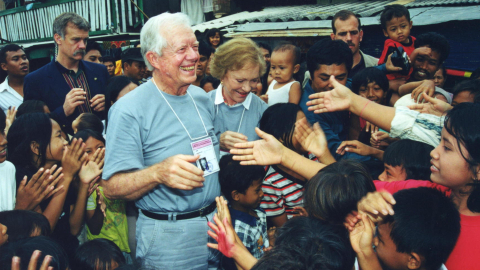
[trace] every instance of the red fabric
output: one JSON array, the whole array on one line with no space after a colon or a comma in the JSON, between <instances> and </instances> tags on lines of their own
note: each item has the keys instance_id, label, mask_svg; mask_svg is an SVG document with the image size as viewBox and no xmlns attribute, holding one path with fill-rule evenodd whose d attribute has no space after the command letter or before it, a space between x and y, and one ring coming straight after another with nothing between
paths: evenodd
<instances>
[{"instance_id":1,"label":"red fabric","mask_svg":"<svg viewBox=\"0 0 480 270\"><path fill-rule=\"evenodd\" d=\"M425 187L435 188L445 193L446 196L450 196L451 192L450 188L441 185L425 180L412 180L398 181L388 182L384 181L374 180L375 186L378 192L383 190L393 194L400 190L412 188Z\"/></svg>"},{"instance_id":2,"label":"red fabric","mask_svg":"<svg viewBox=\"0 0 480 270\"><path fill-rule=\"evenodd\" d=\"M461 214L461 231L455 247L445 264L448 270L480 269L480 265L478 261L480 257L480 250L479 246L480 240L480 216L467 216Z\"/></svg>"},{"instance_id":3,"label":"red fabric","mask_svg":"<svg viewBox=\"0 0 480 270\"><path fill-rule=\"evenodd\" d=\"M399 42L394 41L391 39L387 39L384 44L384 48L381 56L378 63L380 65L385 63L388 56L387 53L389 48L392 47L403 47L404 50L407 54L409 57L415 48L414 46L416 38L412 36L410 36L411 41L411 45L410 46L406 46L403 44ZM407 76L398 74L399 73L387 74L387 76L388 80L392 80L400 78L406 78L406 80L408 80L412 72L412 68L411 68L409 73Z\"/></svg>"}]
</instances>

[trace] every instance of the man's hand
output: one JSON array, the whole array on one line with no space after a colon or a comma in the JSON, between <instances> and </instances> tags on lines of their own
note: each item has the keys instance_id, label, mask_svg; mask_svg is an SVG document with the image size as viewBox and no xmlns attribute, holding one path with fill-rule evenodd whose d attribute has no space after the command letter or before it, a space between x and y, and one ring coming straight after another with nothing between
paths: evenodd
<instances>
[{"instance_id":1,"label":"man's hand","mask_svg":"<svg viewBox=\"0 0 480 270\"><path fill-rule=\"evenodd\" d=\"M104 111L105 109L105 95L101 94L96 94L90 101L90 106L97 112Z\"/></svg>"},{"instance_id":2,"label":"man's hand","mask_svg":"<svg viewBox=\"0 0 480 270\"><path fill-rule=\"evenodd\" d=\"M349 89L345 86L336 81L333 75L329 79L334 88L333 90L324 92L316 93L309 96L310 101L305 104L309 106L308 110L318 114L319 113L349 110L352 100L351 96L355 94Z\"/></svg>"},{"instance_id":3,"label":"man's hand","mask_svg":"<svg viewBox=\"0 0 480 270\"><path fill-rule=\"evenodd\" d=\"M434 115L438 116L442 116L449 110L453 108L451 105L439 99L436 99L430 96L423 92L422 96L423 98L427 103L420 104L416 104L408 106L409 109L417 111L421 113L425 113Z\"/></svg>"},{"instance_id":4,"label":"man's hand","mask_svg":"<svg viewBox=\"0 0 480 270\"><path fill-rule=\"evenodd\" d=\"M411 94L412 99L413 99L418 103L425 101L427 99L423 98L422 92L429 96L431 97L434 95L435 91L435 86L433 80L423 80L422 84L413 90ZM419 99L420 97L420 101Z\"/></svg>"},{"instance_id":5,"label":"man's hand","mask_svg":"<svg viewBox=\"0 0 480 270\"><path fill-rule=\"evenodd\" d=\"M33 210L44 200L52 196L64 187L62 186L55 188L58 182L63 178L62 169L61 167L57 169L57 165L55 165L50 169L45 170L41 167L32 177L28 183L26 175L21 182L17 191L15 210Z\"/></svg>"},{"instance_id":6,"label":"man's hand","mask_svg":"<svg viewBox=\"0 0 480 270\"><path fill-rule=\"evenodd\" d=\"M220 148L225 150L229 150L233 148L234 148L234 144L239 143L247 142L247 137L243 134L231 131L226 131L220 135Z\"/></svg>"},{"instance_id":7,"label":"man's hand","mask_svg":"<svg viewBox=\"0 0 480 270\"><path fill-rule=\"evenodd\" d=\"M63 107L65 114L67 117L73 114L75 110L76 107L80 105L85 103L86 97L85 98L86 93L83 89L79 88L73 88L66 96L65 101Z\"/></svg>"},{"instance_id":8,"label":"man's hand","mask_svg":"<svg viewBox=\"0 0 480 270\"><path fill-rule=\"evenodd\" d=\"M402 69L403 68L394 66L391 60L391 57L393 53L391 53L387 58L386 65L387 66L385 66L388 73L393 73L401 71Z\"/></svg>"},{"instance_id":9,"label":"man's hand","mask_svg":"<svg viewBox=\"0 0 480 270\"><path fill-rule=\"evenodd\" d=\"M266 165L281 164L284 151L284 146L275 138L273 136L262 131L258 128L254 128L257 134L262 140L244 143L240 143L234 144L235 148L230 151L233 155L233 159L240 161L241 165Z\"/></svg>"},{"instance_id":10,"label":"man's hand","mask_svg":"<svg viewBox=\"0 0 480 270\"><path fill-rule=\"evenodd\" d=\"M185 190L191 190L195 188L202 187L205 180L203 176L204 172L193 164L198 160L199 156L197 155L193 156L189 155L176 155L166 159L163 161L151 167L155 175L155 179L158 179L159 183L171 188Z\"/></svg>"}]
</instances>

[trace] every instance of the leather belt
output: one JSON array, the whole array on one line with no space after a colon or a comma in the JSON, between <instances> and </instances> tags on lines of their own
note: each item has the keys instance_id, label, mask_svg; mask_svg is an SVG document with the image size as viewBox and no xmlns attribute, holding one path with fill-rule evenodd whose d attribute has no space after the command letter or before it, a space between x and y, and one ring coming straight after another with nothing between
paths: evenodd
<instances>
[{"instance_id":1,"label":"leather belt","mask_svg":"<svg viewBox=\"0 0 480 270\"><path fill-rule=\"evenodd\" d=\"M213 212L216 208L216 203L215 201L210 204L210 205L195 211L188 213L182 214L178 214L172 219L175 220L181 220L190 219L198 217L203 217ZM169 214L159 214L155 213L145 210L141 210L144 215L152 219L159 220L169 220Z\"/></svg>"}]
</instances>

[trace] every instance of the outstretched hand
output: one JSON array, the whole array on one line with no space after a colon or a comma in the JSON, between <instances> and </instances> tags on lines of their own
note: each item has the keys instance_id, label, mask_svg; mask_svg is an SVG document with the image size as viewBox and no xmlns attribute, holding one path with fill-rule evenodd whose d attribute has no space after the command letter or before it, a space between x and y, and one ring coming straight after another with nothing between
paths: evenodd
<instances>
[{"instance_id":1,"label":"outstretched hand","mask_svg":"<svg viewBox=\"0 0 480 270\"><path fill-rule=\"evenodd\" d=\"M428 103L416 104L408 106L409 109L417 111L421 113L431 114L433 115L440 116L444 115L447 111L453 108L450 104L439 99L436 99L423 92L422 95L423 99Z\"/></svg>"},{"instance_id":2,"label":"outstretched hand","mask_svg":"<svg viewBox=\"0 0 480 270\"><path fill-rule=\"evenodd\" d=\"M309 124L306 118L302 118L295 123L295 130L294 135L297 140L305 150L309 151L318 157L322 156L326 151L329 151L326 137L318 122L315 123L312 128Z\"/></svg>"},{"instance_id":3,"label":"outstretched hand","mask_svg":"<svg viewBox=\"0 0 480 270\"><path fill-rule=\"evenodd\" d=\"M331 91L322 92L313 94L309 96L310 101L305 104L309 106L308 110L318 114L321 113L339 111L348 110L352 103L351 96L355 94L353 94L350 89L336 81L334 76L332 75L329 80L331 85L334 87Z\"/></svg>"},{"instance_id":4,"label":"outstretched hand","mask_svg":"<svg viewBox=\"0 0 480 270\"><path fill-rule=\"evenodd\" d=\"M233 146L236 148L231 149L230 153L234 155L232 159L240 161L241 165L267 165L280 164L282 161L282 157L284 153L284 146L275 138L273 136L262 131L258 128L255 129L257 135L262 139L260 140L243 143L237 143Z\"/></svg>"},{"instance_id":5,"label":"outstretched hand","mask_svg":"<svg viewBox=\"0 0 480 270\"><path fill-rule=\"evenodd\" d=\"M35 270L39 269L40 270L54 270L54 267L50 266L50 264L52 260L52 256L49 255L45 256L40 268L37 267L38 263L38 261L41 255L41 251L39 250L35 250L32 254L31 258L28 265L28 270ZM14 256L12 256L11 270L17 270L24 269L26 268L21 268L20 261L21 263L20 257Z\"/></svg>"},{"instance_id":6,"label":"outstretched hand","mask_svg":"<svg viewBox=\"0 0 480 270\"><path fill-rule=\"evenodd\" d=\"M211 222L208 222L208 226L214 231L209 231L207 232L209 236L216 240L218 244L211 243L207 243L208 247L219 250L223 255L231 259L235 254L236 247L238 244L236 240L235 232L232 226L228 221L226 217L223 220L223 222L219 220L217 213L214 216L214 220L215 224Z\"/></svg>"},{"instance_id":7,"label":"outstretched hand","mask_svg":"<svg viewBox=\"0 0 480 270\"><path fill-rule=\"evenodd\" d=\"M89 186L89 190L94 188L90 185L93 180L97 179L98 176L102 174L105 154L105 150L104 148L100 148L96 150L91 159L88 159L83 163L81 168L78 174L80 179L81 183Z\"/></svg>"},{"instance_id":8,"label":"outstretched hand","mask_svg":"<svg viewBox=\"0 0 480 270\"><path fill-rule=\"evenodd\" d=\"M6 123L4 133L5 131L5 137L8 133L8 131L10 127L14 121L16 116L17 111L15 107L16 106L13 106L8 109L6 117Z\"/></svg>"}]
</instances>

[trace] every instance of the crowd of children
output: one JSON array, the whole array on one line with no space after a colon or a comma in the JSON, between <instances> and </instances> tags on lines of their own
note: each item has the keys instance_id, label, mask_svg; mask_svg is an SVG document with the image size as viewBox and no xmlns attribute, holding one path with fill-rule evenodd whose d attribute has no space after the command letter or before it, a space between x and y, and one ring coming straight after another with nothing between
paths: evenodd
<instances>
[{"instance_id":1,"label":"crowd of children","mask_svg":"<svg viewBox=\"0 0 480 270\"><path fill-rule=\"evenodd\" d=\"M210 29L199 43L195 85L204 89L213 101L226 85L243 82L220 81L218 65L225 63L236 46L254 46L262 54L266 72L248 90L245 96L254 95L261 115L255 129L246 131L261 139L233 143L218 156L220 170L218 176L222 197L216 198L217 208L208 233L216 242L207 245L222 252L219 269L409 269L434 270L480 269L475 261L480 252L477 243L480 237L480 118L480 80L474 78L460 82L447 92L444 88L447 75L443 62L449 55L448 41L444 47L444 37L438 34L426 33L439 41L436 47L426 41L425 35L411 36L412 23L408 9L401 5L389 5L381 12L380 21L386 40L377 67L366 67L350 75L353 64L348 42L325 40L317 42L307 54L305 74L300 48L288 42L282 42L272 49L265 43L255 44L247 38L225 43L219 29ZM117 101L136 89L137 83L125 76L113 76L106 86L104 120L94 113L82 113L72 122L70 135L43 101L29 100L0 113L0 269L96 269L155 269L154 265L141 265L135 258L135 222L138 212L133 203L105 197L102 175L109 127L108 113ZM215 134L240 130L246 108L228 104L226 100L212 105L216 113ZM399 47L406 53L408 65L401 68L391 62ZM242 109L240 126L225 114ZM331 119L340 129L327 124ZM413 68L414 63L421 63L420 68ZM315 118L322 113L327 118Z\"/></svg>"}]
</instances>

